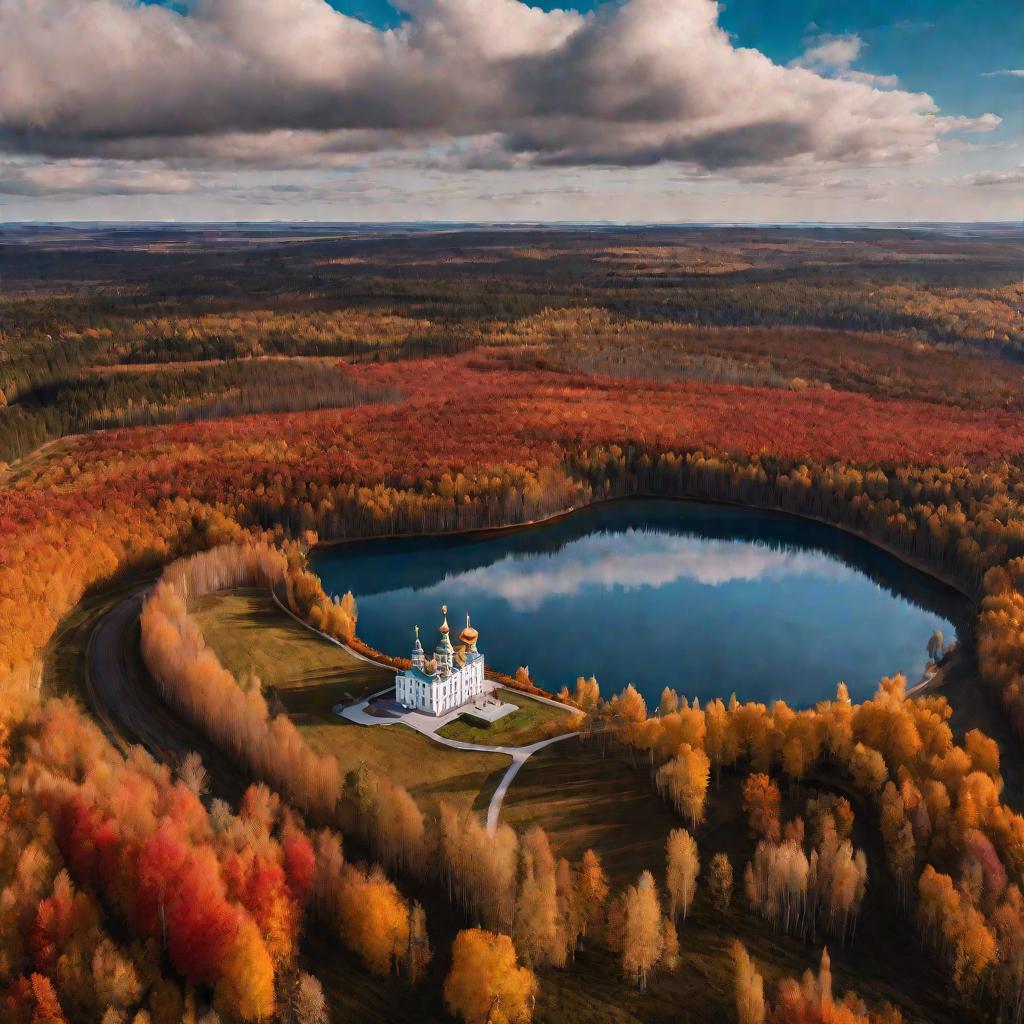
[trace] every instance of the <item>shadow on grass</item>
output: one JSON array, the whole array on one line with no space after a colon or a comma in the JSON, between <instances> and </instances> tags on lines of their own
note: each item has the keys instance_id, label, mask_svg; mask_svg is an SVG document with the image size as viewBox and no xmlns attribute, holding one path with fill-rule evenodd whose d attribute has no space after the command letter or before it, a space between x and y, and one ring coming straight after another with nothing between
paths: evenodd
<instances>
[{"instance_id":1,"label":"shadow on grass","mask_svg":"<svg viewBox=\"0 0 1024 1024\"><path fill-rule=\"evenodd\" d=\"M494 793L508 769L507 764L505 767L492 771L484 777L480 790L472 805L474 811L485 816Z\"/></svg>"}]
</instances>

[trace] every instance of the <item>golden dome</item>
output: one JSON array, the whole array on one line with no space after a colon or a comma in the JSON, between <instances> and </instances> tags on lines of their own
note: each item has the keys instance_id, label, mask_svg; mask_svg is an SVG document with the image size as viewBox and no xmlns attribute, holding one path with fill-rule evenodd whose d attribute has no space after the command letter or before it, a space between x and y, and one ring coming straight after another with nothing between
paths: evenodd
<instances>
[{"instance_id":1,"label":"golden dome","mask_svg":"<svg viewBox=\"0 0 1024 1024\"><path fill-rule=\"evenodd\" d=\"M442 613L444 617L440 630L441 634L448 634L450 630L447 621L446 617L447 613L447 606L442 604Z\"/></svg>"},{"instance_id":2,"label":"golden dome","mask_svg":"<svg viewBox=\"0 0 1024 1024\"><path fill-rule=\"evenodd\" d=\"M468 646L474 645L478 639L479 635L478 631L471 626L468 612L467 617L466 625L460 633L459 636L460 641Z\"/></svg>"}]
</instances>

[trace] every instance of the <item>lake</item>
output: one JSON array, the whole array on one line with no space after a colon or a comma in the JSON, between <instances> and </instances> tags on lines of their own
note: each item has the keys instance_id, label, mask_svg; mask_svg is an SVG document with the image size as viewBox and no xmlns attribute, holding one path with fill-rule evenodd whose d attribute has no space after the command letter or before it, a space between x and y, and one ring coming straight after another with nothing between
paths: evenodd
<instances>
[{"instance_id":1,"label":"lake","mask_svg":"<svg viewBox=\"0 0 1024 1024\"><path fill-rule=\"evenodd\" d=\"M514 531L445 537L401 538L329 546L314 550L310 561L330 594L353 590L359 606L358 634L365 642L392 655L408 656L417 622L427 650L436 642L441 605L446 602L454 635L470 611L487 664L511 674L525 664L537 685L555 691L582 675L595 674L606 697L632 681L653 705L665 684L702 701L734 692L743 700L784 700L799 708L833 695L838 681L846 681L854 700L871 695L881 677L903 671L911 684L921 679L929 636L938 628L950 642L971 607L962 595L867 542L831 527L782 514L703 503L636 499L597 505L549 524Z\"/></svg>"}]
</instances>

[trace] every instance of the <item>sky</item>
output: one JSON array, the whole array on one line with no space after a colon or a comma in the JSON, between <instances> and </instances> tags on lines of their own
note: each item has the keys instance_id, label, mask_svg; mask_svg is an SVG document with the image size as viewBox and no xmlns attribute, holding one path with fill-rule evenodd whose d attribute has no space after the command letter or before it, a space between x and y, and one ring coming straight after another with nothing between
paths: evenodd
<instances>
[{"instance_id":1,"label":"sky","mask_svg":"<svg viewBox=\"0 0 1024 1024\"><path fill-rule=\"evenodd\" d=\"M508 0L0 0L0 220L168 220L760 222L1020 221L1024 212L1024 15L1019 0L584 0L573 3Z\"/></svg>"}]
</instances>

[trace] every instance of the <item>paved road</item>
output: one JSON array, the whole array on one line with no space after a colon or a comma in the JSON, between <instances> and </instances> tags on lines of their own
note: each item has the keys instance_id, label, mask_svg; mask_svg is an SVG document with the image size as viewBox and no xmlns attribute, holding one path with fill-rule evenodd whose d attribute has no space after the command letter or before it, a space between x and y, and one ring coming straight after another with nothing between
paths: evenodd
<instances>
[{"instance_id":1,"label":"paved road","mask_svg":"<svg viewBox=\"0 0 1024 1024\"><path fill-rule=\"evenodd\" d=\"M513 760L495 791L489 805L487 819L487 829L492 834L496 831L500 818L501 807L505 796L513 780L528 758L537 751L555 743L580 735L577 731L541 741L526 747L514 748L495 748L513 752Z\"/></svg>"},{"instance_id":2,"label":"paved road","mask_svg":"<svg viewBox=\"0 0 1024 1024\"><path fill-rule=\"evenodd\" d=\"M347 707L337 706L334 713L365 728L385 728L397 724L403 724L438 744L454 749L474 752L502 754L511 757L511 762L490 801L487 817L487 828L492 834L496 831L503 801L512 781L528 758L538 751L552 744L581 735L577 732L567 733L523 746L491 746L454 740L438 735L437 730L463 713L461 708L437 718L424 714L410 713L392 718L382 718L368 714L365 709L371 698Z\"/></svg>"},{"instance_id":3,"label":"paved road","mask_svg":"<svg viewBox=\"0 0 1024 1024\"><path fill-rule=\"evenodd\" d=\"M86 699L105 733L123 753L130 744L141 744L159 761L175 766L192 750L202 755L215 795L237 800L248 784L248 777L226 754L196 731L164 702L148 673L140 672L133 645L137 644L138 621L143 601L150 587L146 586L124 600L98 622L87 645L85 679Z\"/></svg>"}]
</instances>

